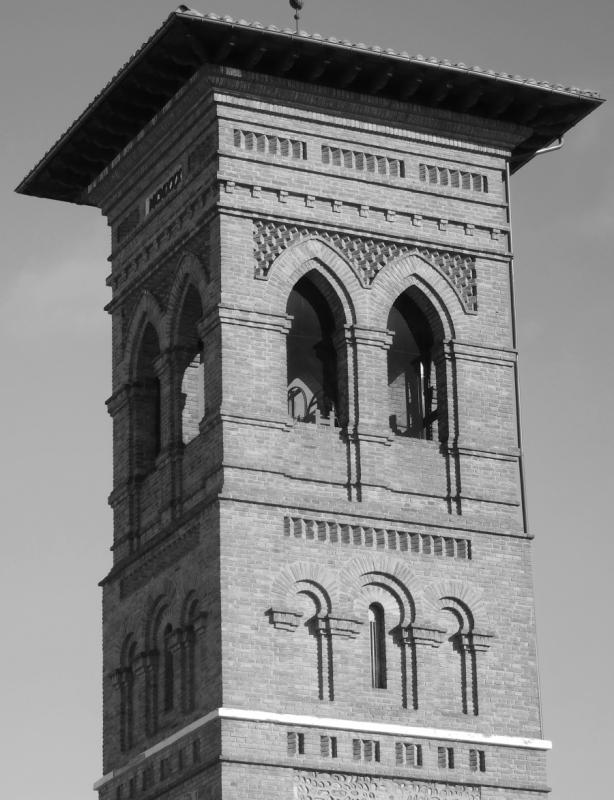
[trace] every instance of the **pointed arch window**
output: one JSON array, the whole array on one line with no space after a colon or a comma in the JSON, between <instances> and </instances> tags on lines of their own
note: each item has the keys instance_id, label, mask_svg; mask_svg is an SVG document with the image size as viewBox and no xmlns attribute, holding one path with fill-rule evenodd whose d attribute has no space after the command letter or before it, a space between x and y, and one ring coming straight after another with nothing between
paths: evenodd
<instances>
[{"instance_id":1,"label":"pointed arch window","mask_svg":"<svg viewBox=\"0 0 614 800\"><path fill-rule=\"evenodd\" d=\"M200 615L199 603L196 599L190 603L187 615L187 623L183 631L184 638L183 697L184 709L191 712L196 706L196 632L195 628L197 620Z\"/></svg>"},{"instance_id":2,"label":"pointed arch window","mask_svg":"<svg viewBox=\"0 0 614 800\"><path fill-rule=\"evenodd\" d=\"M380 604L374 603L369 606L368 614L369 624L370 646L371 684L373 688L383 689L387 688L386 661L386 642L384 609Z\"/></svg>"},{"instance_id":3,"label":"pointed arch window","mask_svg":"<svg viewBox=\"0 0 614 800\"><path fill-rule=\"evenodd\" d=\"M162 666L163 672L163 708L165 712L169 712L173 710L175 705L175 672L174 655L172 647L173 641L173 631L172 627L169 623L164 630L163 641L163 662Z\"/></svg>"},{"instance_id":4,"label":"pointed arch window","mask_svg":"<svg viewBox=\"0 0 614 800\"><path fill-rule=\"evenodd\" d=\"M203 345L200 340L197 345L197 349L184 371L181 384L182 410L181 426L183 443L187 444L199 435L200 423L205 414L205 377L204 366Z\"/></svg>"},{"instance_id":5,"label":"pointed arch window","mask_svg":"<svg viewBox=\"0 0 614 800\"><path fill-rule=\"evenodd\" d=\"M161 448L161 400L160 381L156 372L155 362L160 353L158 337L152 325L148 323L143 334L136 365L133 393L134 428L135 434L135 464L138 472L147 473L153 469Z\"/></svg>"},{"instance_id":6,"label":"pointed arch window","mask_svg":"<svg viewBox=\"0 0 614 800\"><path fill-rule=\"evenodd\" d=\"M325 295L326 287L317 285L308 275L297 282L288 299L287 312L293 319L287 342L287 366L288 408L290 416L297 421L316 423L326 419L332 424L338 424L343 411L345 388L340 378L340 368L345 356L341 350L338 336L340 325Z\"/></svg>"},{"instance_id":7,"label":"pointed arch window","mask_svg":"<svg viewBox=\"0 0 614 800\"><path fill-rule=\"evenodd\" d=\"M391 429L396 435L417 438L430 439L434 438L434 429L438 419L436 370L433 359L434 337L429 321L415 300L406 292L395 301L388 318L388 328L393 334L393 342L388 351L389 420Z\"/></svg>"},{"instance_id":8,"label":"pointed arch window","mask_svg":"<svg viewBox=\"0 0 614 800\"><path fill-rule=\"evenodd\" d=\"M118 672L120 697L120 713L119 717L120 729L120 748L122 752L126 752L132 748L134 735L134 675L132 666L136 657L136 643L129 636L122 649L121 666Z\"/></svg>"},{"instance_id":9,"label":"pointed arch window","mask_svg":"<svg viewBox=\"0 0 614 800\"><path fill-rule=\"evenodd\" d=\"M181 384L179 388L180 398L180 416L181 438L184 445L189 443L199 435L201 422L205 415L205 370L204 343L200 337L198 327L203 315L203 310L200 295L191 283L185 292L179 314L176 334L177 356Z\"/></svg>"}]
</instances>

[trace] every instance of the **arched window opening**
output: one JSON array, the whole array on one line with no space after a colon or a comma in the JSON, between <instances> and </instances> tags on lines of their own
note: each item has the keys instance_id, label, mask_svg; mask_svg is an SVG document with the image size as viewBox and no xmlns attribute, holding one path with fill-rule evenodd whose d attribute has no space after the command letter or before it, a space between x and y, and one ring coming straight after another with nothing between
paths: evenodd
<instances>
[{"instance_id":1,"label":"arched window opening","mask_svg":"<svg viewBox=\"0 0 614 800\"><path fill-rule=\"evenodd\" d=\"M334 338L336 329L334 316L323 294L306 276L298 282L290 294L286 311L293 318L287 344L288 407L290 416L297 421L308 422L319 422L321 418L337 425L339 410L338 362Z\"/></svg>"},{"instance_id":2,"label":"arched window opening","mask_svg":"<svg viewBox=\"0 0 614 800\"><path fill-rule=\"evenodd\" d=\"M415 301L405 293L398 298L391 309L388 320L388 328L393 334L393 342L388 351L388 378L390 413L390 428L396 435L416 438L433 439L434 422L438 419L435 367L433 363L433 334L429 323Z\"/></svg>"},{"instance_id":3,"label":"arched window opening","mask_svg":"<svg viewBox=\"0 0 614 800\"><path fill-rule=\"evenodd\" d=\"M477 716L479 712L478 685L477 673L476 652L474 645L473 618L468 608L459 601L453 598L444 598L448 636L448 644L442 655L447 663L445 667L451 681L449 696L454 708L464 714Z\"/></svg>"},{"instance_id":4,"label":"arched window opening","mask_svg":"<svg viewBox=\"0 0 614 800\"><path fill-rule=\"evenodd\" d=\"M155 369L155 362L160 353L158 337L152 325L148 323L143 334L137 362L134 389L134 408L136 443L135 461L137 469L144 473L151 471L155 466L155 461L160 452L161 444L161 401L160 382Z\"/></svg>"},{"instance_id":5,"label":"arched window opening","mask_svg":"<svg viewBox=\"0 0 614 800\"><path fill-rule=\"evenodd\" d=\"M122 649L121 667L119 671L120 706L120 750L125 753L133 747L134 713L134 676L132 665L136 657L136 643L129 638Z\"/></svg>"},{"instance_id":6,"label":"arched window opening","mask_svg":"<svg viewBox=\"0 0 614 800\"><path fill-rule=\"evenodd\" d=\"M199 342L197 351L186 367L182 377L181 394L183 403L182 414L182 442L187 444L199 435L200 424L205 414L205 380L202 342Z\"/></svg>"},{"instance_id":7,"label":"arched window opening","mask_svg":"<svg viewBox=\"0 0 614 800\"><path fill-rule=\"evenodd\" d=\"M203 314L200 295L191 284L185 293L179 317L176 339L180 373L182 377L180 390L181 435L183 444L187 444L199 435L201 422L205 415L205 380L204 345L199 335L198 326Z\"/></svg>"},{"instance_id":8,"label":"arched window opening","mask_svg":"<svg viewBox=\"0 0 614 800\"><path fill-rule=\"evenodd\" d=\"M381 605L374 603L369 606L368 614L369 622L370 646L371 676L371 683L373 688L383 689L387 688L386 661L386 645L385 622L384 611Z\"/></svg>"},{"instance_id":9,"label":"arched window opening","mask_svg":"<svg viewBox=\"0 0 614 800\"><path fill-rule=\"evenodd\" d=\"M173 628L169 623L164 630L163 643L163 662L162 666L163 672L163 708L165 712L169 712L174 709L175 701L175 674L174 655L172 649Z\"/></svg>"},{"instance_id":10,"label":"arched window opening","mask_svg":"<svg viewBox=\"0 0 614 800\"><path fill-rule=\"evenodd\" d=\"M184 650L185 654L184 675L184 683L183 690L185 711L190 711L194 709L196 705L196 637L195 624L199 614L199 604L196 599L190 604L187 616L187 624L184 630Z\"/></svg>"}]
</instances>

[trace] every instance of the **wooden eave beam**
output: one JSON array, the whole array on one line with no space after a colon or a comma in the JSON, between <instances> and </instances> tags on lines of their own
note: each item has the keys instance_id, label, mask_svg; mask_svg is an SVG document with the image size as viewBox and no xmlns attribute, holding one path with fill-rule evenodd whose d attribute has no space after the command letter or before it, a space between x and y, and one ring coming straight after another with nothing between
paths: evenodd
<instances>
[{"instance_id":1,"label":"wooden eave beam","mask_svg":"<svg viewBox=\"0 0 614 800\"><path fill-rule=\"evenodd\" d=\"M218 64L223 61L226 60L235 49L237 42L237 38L235 35L231 35L220 43L217 49L213 53L211 58L212 62Z\"/></svg>"},{"instance_id":2,"label":"wooden eave beam","mask_svg":"<svg viewBox=\"0 0 614 800\"><path fill-rule=\"evenodd\" d=\"M441 107L446 99L448 98L454 86L452 82L446 82L435 85L428 97L428 104L437 107Z\"/></svg>"},{"instance_id":3,"label":"wooden eave beam","mask_svg":"<svg viewBox=\"0 0 614 800\"><path fill-rule=\"evenodd\" d=\"M387 87L395 73L394 68L387 69L379 69L366 78L364 87L366 92L373 94L377 94Z\"/></svg>"},{"instance_id":4,"label":"wooden eave beam","mask_svg":"<svg viewBox=\"0 0 614 800\"><path fill-rule=\"evenodd\" d=\"M196 61L199 66L209 60L209 50L200 37L196 36L191 29L186 32L186 40Z\"/></svg>"},{"instance_id":5,"label":"wooden eave beam","mask_svg":"<svg viewBox=\"0 0 614 800\"><path fill-rule=\"evenodd\" d=\"M415 75L405 80L400 86L397 94L399 101L403 102L409 99L422 89L423 83L423 77L420 75Z\"/></svg>"},{"instance_id":6,"label":"wooden eave beam","mask_svg":"<svg viewBox=\"0 0 614 800\"><path fill-rule=\"evenodd\" d=\"M350 87L358 77L362 70L362 66L358 64L350 64L343 67L337 77L335 83L336 87L339 88L346 89Z\"/></svg>"},{"instance_id":7,"label":"wooden eave beam","mask_svg":"<svg viewBox=\"0 0 614 800\"><path fill-rule=\"evenodd\" d=\"M289 51L283 55L281 59L275 65L276 72L280 75L284 75L292 69L298 60L300 55L297 49L293 51Z\"/></svg>"},{"instance_id":8,"label":"wooden eave beam","mask_svg":"<svg viewBox=\"0 0 614 800\"><path fill-rule=\"evenodd\" d=\"M502 89L499 93L495 94L486 95L484 99L486 108L488 114L496 118L498 118L506 112L511 107L515 100L514 94L511 92L506 92Z\"/></svg>"},{"instance_id":9,"label":"wooden eave beam","mask_svg":"<svg viewBox=\"0 0 614 800\"><path fill-rule=\"evenodd\" d=\"M476 85L465 89L464 93L459 92L458 98L459 98L455 105L456 110L462 113L468 113L478 105L484 96L484 92L483 87L478 84Z\"/></svg>"},{"instance_id":10,"label":"wooden eave beam","mask_svg":"<svg viewBox=\"0 0 614 800\"><path fill-rule=\"evenodd\" d=\"M258 46L250 48L241 60L244 68L252 71L261 61L269 49L264 45L258 45Z\"/></svg>"},{"instance_id":11,"label":"wooden eave beam","mask_svg":"<svg viewBox=\"0 0 614 800\"><path fill-rule=\"evenodd\" d=\"M320 60L314 59L314 60L309 69L305 75L305 79L309 82L314 82L320 78L326 71L331 66L331 59L324 59Z\"/></svg>"}]
</instances>

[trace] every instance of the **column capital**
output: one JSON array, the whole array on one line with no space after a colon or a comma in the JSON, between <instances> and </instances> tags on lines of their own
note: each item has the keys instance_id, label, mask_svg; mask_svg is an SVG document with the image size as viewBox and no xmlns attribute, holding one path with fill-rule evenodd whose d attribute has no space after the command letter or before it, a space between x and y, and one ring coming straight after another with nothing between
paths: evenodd
<instances>
[{"instance_id":1,"label":"column capital","mask_svg":"<svg viewBox=\"0 0 614 800\"><path fill-rule=\"evenodd\" d=\"M388 351L393 341L394 334L386 328L374 328L352 324L345 326L345 334L346 340L355 342L358 346L366 346L377 347Z\"/></svg>"},{"instance_id":2,"label":"column capital","mask_svg":"<svg viewBox=\"0 0 614 800\"><path fill-rule=\"evenodd\" d=\"M298 626L303 615L302 613L297 612L285 609L276 609L270 608L267 613L270 622L276 629L285 630L289 632L294 632Z\"/></svg>"},{"instance_id":3,"label":"column capital","mask_svg":"<svg viewBox=\"0 0 614 800\"><path fill-rule=\"evenodd\" d=\"M411 624L400 629L402 641L407 645L412 644L437 648L441 645L445 638L445 631L430 623L425 623L421 625Z\"/></svg>"}]
</instances>

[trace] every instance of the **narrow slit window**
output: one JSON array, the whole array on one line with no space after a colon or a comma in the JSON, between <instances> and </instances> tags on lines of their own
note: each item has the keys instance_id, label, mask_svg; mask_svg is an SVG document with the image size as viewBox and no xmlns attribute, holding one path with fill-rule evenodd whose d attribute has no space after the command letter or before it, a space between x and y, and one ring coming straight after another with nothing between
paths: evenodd
<instances>
[{"instance_id":1,"label":"narrow slit window","mask_svg":"<svg viewBox=\"0 0 614 800\"><path fill-rule=\"evenodd\" d=\"M386 657L385 624L384 611L381 605L377 604L372 604L369 608L370 657L371 663L371 682L373 688L384 689L387 687L386 673Z\"/></svg>"},{"instance_id":2,"label":"narrow slit window","mask_svg":"<svg viewBox=\"0 0 614 800\"><path fill-rule=\"evenodd\" d=\"M164 712L172 711L174 707L174 690L175 674L174 655L172 651L172 627L168 624L164 633L163 673L164 703Z\"/></svg>"}]
</instances>

